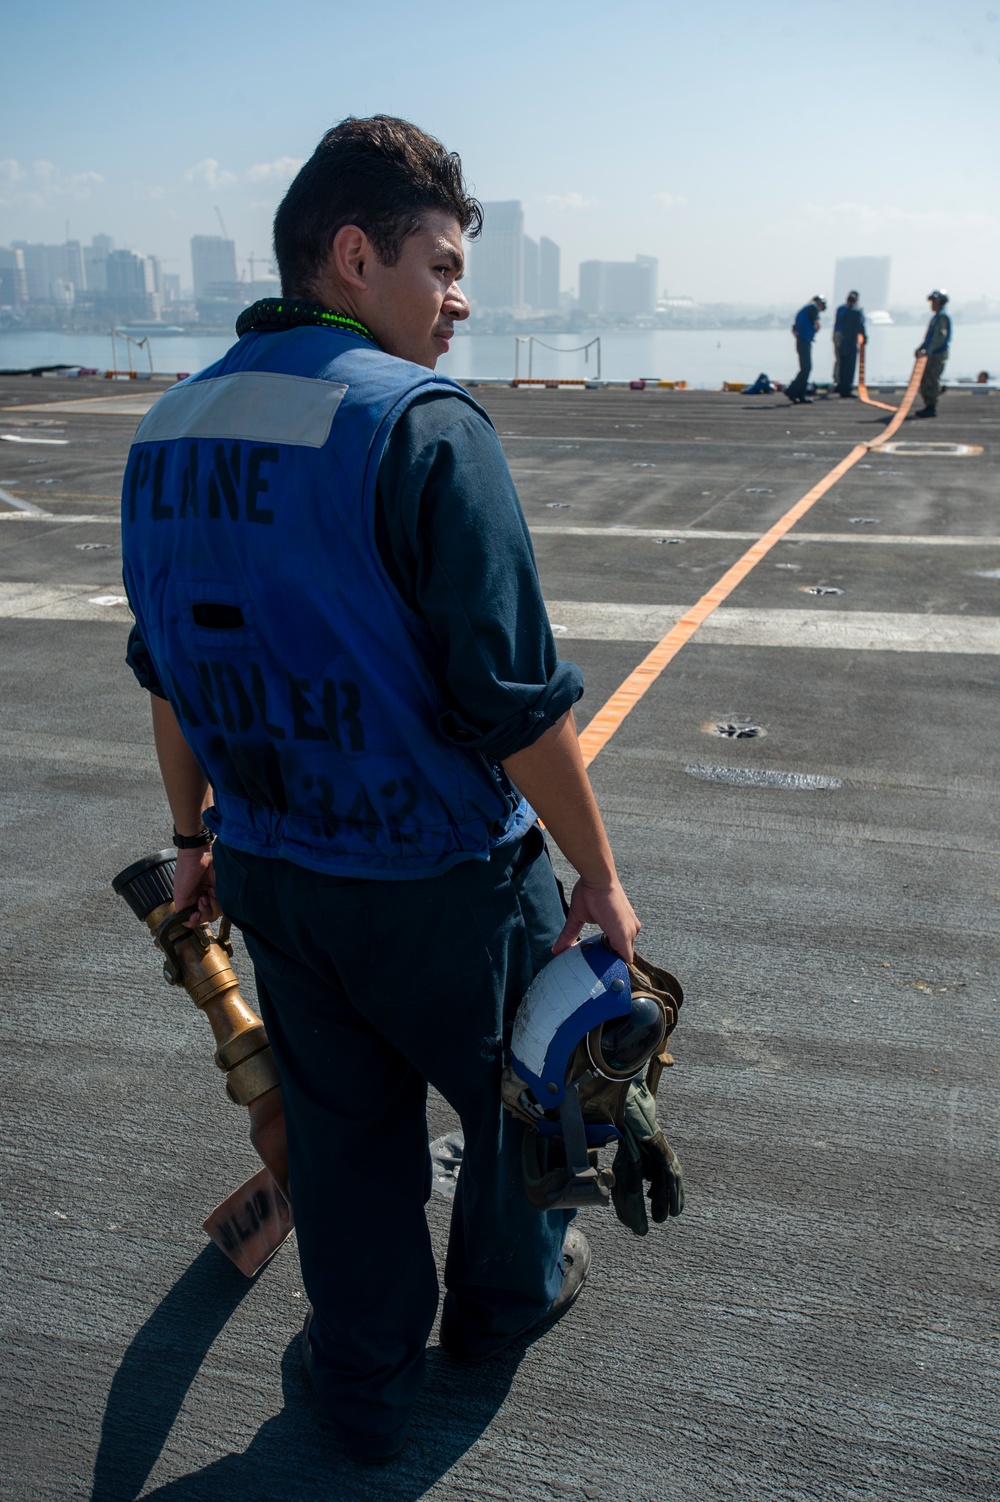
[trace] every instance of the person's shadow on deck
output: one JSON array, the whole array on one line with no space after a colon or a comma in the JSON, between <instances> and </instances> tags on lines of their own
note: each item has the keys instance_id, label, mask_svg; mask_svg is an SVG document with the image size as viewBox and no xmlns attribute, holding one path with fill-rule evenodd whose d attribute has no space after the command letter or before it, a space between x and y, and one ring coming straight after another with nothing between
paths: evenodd
<instances>
[{"instance_id":1,"label":"person's shadow on deck","mask_svg":"<svg viewBox=\"0 0 1000 1502\"><path fill-rule=\"evenodd\" d=\"M321 1497L330 1502L416 1502L480 1437L506 1399L523 1351L517 1347L476 1369L475 1378L436 1348L429 1349L423 1391L416 1407L410 1441L398 1459L379 1468L356 1464L346 1455L322 1417L301 1364L297 1331L282 1359L283 1410L263 1424L244 1453L226 1455L145 1495L149 1502L301 1502ZM90 1502L132 1502L141 1493L208 1350L252 1285L210 1246L197 1257L134 1337L112 1382L105 1411Z\"/></svg>"}]
</instances>

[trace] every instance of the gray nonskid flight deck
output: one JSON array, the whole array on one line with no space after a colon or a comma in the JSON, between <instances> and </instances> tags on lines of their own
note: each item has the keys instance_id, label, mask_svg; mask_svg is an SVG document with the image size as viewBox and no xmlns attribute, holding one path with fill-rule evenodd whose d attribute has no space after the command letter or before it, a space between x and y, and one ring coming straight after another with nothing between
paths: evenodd
<instances>
[{"instance_id":1,"label":"gray nonskid flight deck","mask_svg":"<svg viewBox=\"0 0 1000 1502\"><path fill-rule=\"evenodd\" d=\"M3 641L2 804L7 834L4 870L5 1326L2 1493L21 1502L78 1498L594 1499L631 1502L998 1498L996 1304L996 686L1000 574L993 399L948 392L935 424L908 424L899 436L983 448L976 456L873 454L846 475L762 561L674 659L595 761L591 771L649 955L678 972L688 992L663 1093L665 1127L684 1163L690 1191L684 1216L638 1241L609 1216L587 1215L595 1268L574 1313L543 1339L468 1374L432 1348L413 1443L390 1469L368 1474L345 1460L314 1412L297 1353L304 1298L292 1247L249 1284L202 1238L202 1216L256 1167L241 1114L224 1099L205 1024L186 1000L161 986L151 944L108 887L111 875L170 836L143 699L121 659L128 626L114 518L127 445L151 392L112 393L77 380L0 381L0 435L61 441L0 443L0 629ZM701 393L480 390L517 476L560 646L587 674L582 726L676 618L857 442L877 436L887 415L835 400L793 410L780 398ZM428 1211L441 1250L449 1205L435 1197ZM431 1100L432 1134L454 1125L446 1106ZM252 998L251 967L238 947L237 972Z\"/></svg>"}]
</instances>

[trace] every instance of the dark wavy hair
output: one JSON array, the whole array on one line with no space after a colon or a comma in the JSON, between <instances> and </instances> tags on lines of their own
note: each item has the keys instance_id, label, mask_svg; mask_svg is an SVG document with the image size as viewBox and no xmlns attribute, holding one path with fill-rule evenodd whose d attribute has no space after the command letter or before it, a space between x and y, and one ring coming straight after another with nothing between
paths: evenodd
<instances>
[{"instance_id":1,"label":"dark wavy hair","mask_svg":"<svg viewBox=\"0 0 1000 1502\"><path fill-rule=\"evenodd\" d=\"M366 119L350 116L327 132L292 182L275 215L273 241L284 296L313 296L315 279L327 261L335 235L344 225L355 224L366 233L383 265L395 265L405 239L419 229L427 212L439 211L456 218L465 236L475 239L482 230L483 211L479 202L466 191L459 154L447 152L441 143L406 120L380 114Z\"/></svg>"}]
</instances>

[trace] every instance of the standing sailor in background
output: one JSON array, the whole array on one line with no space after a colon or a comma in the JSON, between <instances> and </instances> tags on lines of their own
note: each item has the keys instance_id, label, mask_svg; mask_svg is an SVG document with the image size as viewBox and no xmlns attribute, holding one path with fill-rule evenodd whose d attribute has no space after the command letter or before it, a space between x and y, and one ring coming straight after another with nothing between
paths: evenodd
<instances>
[{"instance_id":1,"label":"standing sailor in background","mask_svg":"<svg viewBox=\"0 0 1000 1502\"><path fill-rule=\"evenodd\" d=\"M812 400L806 393L812 366L812 346L820 325L820 312L826 310L827 302L822 296L817 295L798 312L791 330L795 339L799 365L798 373L785 389L785 394L793 404L806 404Z\"/></svg>"},{"instance_id":2,"label":"standing sailor in background","mask_svg":"<svg viewBox=\"0 0 1000 1502\"><path fill-rule=\"evenodd\" d=\"M840 398L852 397L858 350L858 341L866 337L864 314L859 305L859 293L855 290L848 292L845 302L837 309L833 337L835 353L834 379Z\"/></svg>"},{"instance_id":3,"label":"standing sailor in background","mask_svg":"<svg viewBox=\"0 0 1000 1502\"><path fill-rule=\"evenodd\" d=\"M936 405L942 389L941 379L948 356L951 334L951 318L944 310L949 298L947 291L937 289L927 296L933 312L923 342L915 352L917 356L926 355L927 361L920 387L920 394L925 406L914 414L916 418L933 418L937 416Z\"/></svg>"}]
</instances>

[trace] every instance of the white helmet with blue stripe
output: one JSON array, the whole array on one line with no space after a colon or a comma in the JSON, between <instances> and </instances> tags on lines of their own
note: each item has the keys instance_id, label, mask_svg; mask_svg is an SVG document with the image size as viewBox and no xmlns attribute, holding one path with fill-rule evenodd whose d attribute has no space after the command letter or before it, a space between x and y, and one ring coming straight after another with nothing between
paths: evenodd
<instances>
[{"instance_id":1,"label":"white helmet with blue stripe","mask_svg":"<svg viewBox=\"0 0 1000 1502\"><path fill-rule=\"evenodd\" d=\"M540 1209L607 1202L615 1178L610 1170L598 1168L596 1148L619 1140L627 1090L647 1071L657 1079L667 1056L665 1042L675 1023L683 992L674 976L636 956L630 965L613 952L603 934L585 940L551 960L536 977L522 1001L514 1021L509 1064L503 1075L502 1093L506 1107L535 1130L525 1136L524 1172L529 1199ZM539 1151L546 1138L551 1145Z\"/></svg>"}]
</instances>

